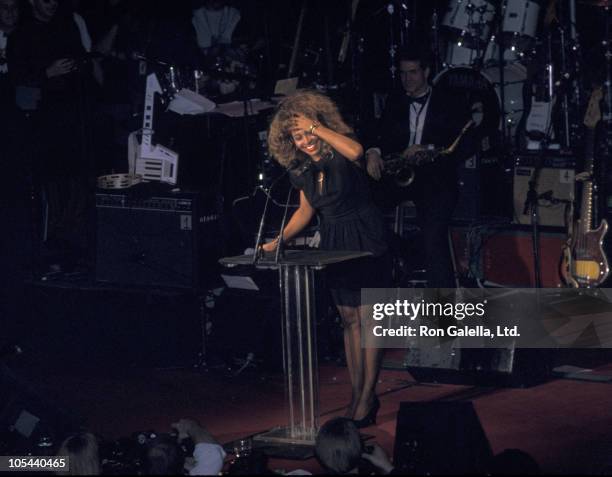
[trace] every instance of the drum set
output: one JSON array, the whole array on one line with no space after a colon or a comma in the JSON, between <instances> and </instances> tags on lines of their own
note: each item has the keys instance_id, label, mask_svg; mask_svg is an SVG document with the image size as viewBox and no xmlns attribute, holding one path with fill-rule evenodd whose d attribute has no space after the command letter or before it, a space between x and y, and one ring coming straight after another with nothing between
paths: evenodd
<instances>
[{"instance_id":1,"label":"drum set","mask_svg":"<svg viewBox=\"0 0 612 477\"><path fill-rule=\"evenodd\" d=\"M524 97L524 88L528 75L526 65L534 59L538 27L542 8L540 2L533 0L504 0L500 2L484 0L451 0L441 22L442 46L444 53L440 57L443 69L434 79L434 83L470 95L483 104L485 127L499 130L510 143L514 139L525 112Z\"/></svg>"}]
</instances>

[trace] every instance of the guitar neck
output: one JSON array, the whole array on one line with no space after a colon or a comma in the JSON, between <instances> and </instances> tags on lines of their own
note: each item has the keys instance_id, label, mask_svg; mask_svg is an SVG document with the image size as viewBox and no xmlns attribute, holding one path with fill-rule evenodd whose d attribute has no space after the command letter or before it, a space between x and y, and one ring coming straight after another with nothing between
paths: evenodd
<instances>
[{"instance_id":1,"label":"guitar neck","mask_svg":"<svg viewBox=\"0 0 612 477\"><path fill-rule=\"evenodd\" d=\"M593 215L593 183L592 179L594 171L594 157L595 129L587 128L585 136L586 145L585 150L585 159L584 170L588 175L589 179L583 182L581 200L581 232L585 233L591 230Z\"/></svg>"}]
</instances>

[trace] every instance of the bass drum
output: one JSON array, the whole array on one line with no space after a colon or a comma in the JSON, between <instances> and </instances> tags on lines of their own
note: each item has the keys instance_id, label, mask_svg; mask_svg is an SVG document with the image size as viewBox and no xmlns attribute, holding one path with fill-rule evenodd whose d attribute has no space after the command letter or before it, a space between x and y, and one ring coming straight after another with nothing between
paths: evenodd
<instances>
[{"instance_id":1,"label":"bass drum","mask_svg":"<svg viewBox=\"0 0 612 477\"><path fill-rule=\"evenodd\" d=\"M504 125L506 137L514 139L524 114L524 106L523 93L525 82L527 78L527 69L521 64L515 63L504 66L504 113L505 111ZM497 66L483 70L483 74L494 86L499 99L499 104L501 104L500 77L500 68Z\"/></svg>"},{"instance_id":2,"label":"bass drum","mask_svg":"<svg viewBox=\"0 0 612 477\"><path fill-rule=\"evenodd\" d=\"M464 67L448 68L437 75L433 81L434 89L440 88L452 94L466 99L472 110L472 117L481 124L477 127L478 135L482 140L481 152L485 153L493 148L498 144L499 138L500 112L499 100L494 85L488 77L475 69Z\"/></svg>"}]
</instances>

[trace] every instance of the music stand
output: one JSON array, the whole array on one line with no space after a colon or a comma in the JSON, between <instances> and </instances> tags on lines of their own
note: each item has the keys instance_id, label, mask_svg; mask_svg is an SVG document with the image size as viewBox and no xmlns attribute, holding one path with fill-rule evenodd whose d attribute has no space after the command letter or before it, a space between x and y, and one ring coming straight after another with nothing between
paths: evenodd
<instances>
[{"instance_id":1,"label":"music stand","mask_svg":"<svg viewBox=\"0 0 612 477\"><path fill-rule=\"evenodd\" d=\"M318 370L316 348L315 272L337 264L360 258L371 256L369 252L304 250L287 250L276 264L274 254L261 258L254 266L260 269L278 269L281 300L282 327L283 365L285 384L285 396L288 413L288 425L254 436L254 440L270 445L292 445L313 447L319 425ZM220 258L220 263L227 268L242 265L253 265L253 255Z\"/></svg>"}]
</instances>

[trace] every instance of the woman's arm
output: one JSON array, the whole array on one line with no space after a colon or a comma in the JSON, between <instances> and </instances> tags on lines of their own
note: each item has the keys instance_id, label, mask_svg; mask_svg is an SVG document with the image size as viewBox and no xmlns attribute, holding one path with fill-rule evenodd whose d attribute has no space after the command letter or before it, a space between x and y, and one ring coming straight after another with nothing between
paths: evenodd
<instances>
[{"instance_id":1,"label":"woman's arm","mask_svg":"<svg viewBox=\"0 0 612 477\"><path fill-rule=\"evenodd\" d=\"M296 127L313 134L330 145L335 150L340 154L349 160L354 161L358 160L363 154L363 148L360 143L349 137L338 133L313 120L301 115L296 115Z\"/></svg>"},{"instance_id":2,"label":"woman's arm","mask_svg":"<svg viewBox=\"0 0 612 477\"><path fill-rule=\"evenodd\" d=\"M300 191L300 206L294 213L285 228L283 234L283 240L286 242L302 231L304 228L308 226L314 215L314 209L305 196L303 191ZM278 238L273 241L268 243L267 243L262 247L265 252L271 252L275 250L278 244Z\"/></svg>"}]
</instances>

